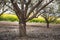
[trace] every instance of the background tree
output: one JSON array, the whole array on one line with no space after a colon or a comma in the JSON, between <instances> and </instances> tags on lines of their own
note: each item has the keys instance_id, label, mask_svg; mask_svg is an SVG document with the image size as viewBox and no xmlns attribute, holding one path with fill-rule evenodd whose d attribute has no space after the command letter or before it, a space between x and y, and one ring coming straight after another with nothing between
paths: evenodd
<instances>
[{"instance_id":1,"label":"background tree","mask_svg":"<svg viewBox=\"0 0 60 40\"><path fill-rule=\"evenodd\" d=\"M40 11L43 10L46 6L51 3L53 0L48 0L48 2L47 3L44 3L45 0L7 0L5 1L3 0L4 1L2 4L5 2L5 7L7 7L13 10L16 14L19 20L19 32L20 32L20 36L26 36L26 22L36 17L37 14L39 14ZM33 11L34 12L33 15L31 15ZM40 6L40 4L44 4ZM36 10L38 8L38 10ZM8 10L10 10L8 9ZM47 1L47 0L46 1ZM36 10L36 11L35 10ZM35 12L34 11L35 11Z\"/></svg>"},{"instance_id":2,"label":"background tree","mask_svg":"<svg viewBox=\"0 0 60 40\"><path fill-rule=\"evenodd\" d=\"M59 17L55 14L57 14L58 7L56 7L56 2L53 2L53 3L44 8L40 13L40 14L37 15L37 17L41 15L45 20L47 24L47 28L49 28L49 23L56 21L56 19Z\"/></svg>"},{"instance_id":3,"label":"background tree","mask_svg":"<svg viewBox=\"0 0 60 40\"><path fill-rule=\"evenodd\" d=\"M42 14L41 15L45 20L47 24L47 28L49 28L49 23L52 23L56 21L57 17L55 13L49 13L45 12Z\"/></svg>"}]
</instances>

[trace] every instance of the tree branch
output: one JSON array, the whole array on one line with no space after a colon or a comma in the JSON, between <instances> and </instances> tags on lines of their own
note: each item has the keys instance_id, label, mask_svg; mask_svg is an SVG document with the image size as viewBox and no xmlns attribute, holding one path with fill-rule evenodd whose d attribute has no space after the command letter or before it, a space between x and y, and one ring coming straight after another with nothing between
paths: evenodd
<instances>
[{"instance_id":1,"label":"tree branch","mask_svg":"<svg viewBox=\"0 0 60 40\"><path fill-rule=\"evenodd\" d=\"M54 0L52 0L46 4L39 9L36 13L37 13L43 9L53 1Z\"/></svg>"},{"instance_id":2,"label":"tree branch","mask_svg":"<svg viewBox=\"0 0 60 40\"><path fill-rule=\"evenodd\" d=\"M7 10L7 9L1 13L0 12L0 16L6 12Z\"/></svg>"},{"instance_id":3,"label":"tree branch","mask_svg":"<svg viewBox=\"0 0 60 40\"><path fill-rule=\"evenodd\" d=\"M31 13L32 13L34 9L40 5L43 0L42 0L40 1L36 4L36 5L32 7L30 11L27 15L27 19Z\"/></svg>"},{"instance_id":4,"label":"tree branch","mask_svg":"<svg viewBox=\"0 0 60 40\"><path fill-rule=\"evenodd\" d=\"M14 9L7 5L5 6L7 6L14 11Z\"/></svg>"},{"instance_id":5,"label":"tree branch","mask_svg":"<svg viewBox=\"0 0 60 40\"><path fill-rule=\"evenodd\" d=\"M25 8L25 12L24 15L25 13L25 18L28 18L26 16L29 4L31 3L31 0L27 0L29 1L24 5L26 5Z\"/></svg>"},{"instance_id":6,"label":"tree branch","mask_svg":"<svg viewBox=\"0 0 60 40\"><path fill-rule=\"evenodd\" d=\"M18 16L18 17L20 20L22 15L23 17L22 12L18 6L16 2L14 4L14 0L10 0L13 6L14 10L15 11L17 16Z\"/></svg>"},{"instance_id":7,"label":"tree branch","mask_svg":"<svg viewBox=\"0 0 60 40\"><path fill-rule=\"evenodd\" d=\"M52 0L50 1L39 9L35 14L26 20L27 21L33 19L35 16L36 18L36 16L39 12L40 11L45 8L48 4L49 4L54 0Z\"/></svg>"}]
</instances>

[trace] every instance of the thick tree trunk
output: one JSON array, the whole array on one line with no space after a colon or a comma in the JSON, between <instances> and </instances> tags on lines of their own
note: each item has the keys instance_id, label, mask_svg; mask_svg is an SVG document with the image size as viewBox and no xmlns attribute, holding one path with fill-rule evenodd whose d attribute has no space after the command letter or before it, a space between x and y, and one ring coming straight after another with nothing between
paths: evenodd
<instances>
[{"instance_id":1,"label":"thick tree trunk","mask_svg":"<svg viewBox=\"0 0 60 40\"><path fill-rule=\"evenodd\" d=\"M26 22L20 22L19 20L19 31L20 37L22 37L26 36Z\"/></svg>"}]
</instances>

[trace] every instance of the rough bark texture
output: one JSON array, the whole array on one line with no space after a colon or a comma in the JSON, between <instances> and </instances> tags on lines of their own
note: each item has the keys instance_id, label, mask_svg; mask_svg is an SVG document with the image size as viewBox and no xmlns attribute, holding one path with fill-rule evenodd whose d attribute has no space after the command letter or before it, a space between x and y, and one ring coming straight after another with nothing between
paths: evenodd
<instances>
[{"instance_id":1,"label":"rough bark texture","mask_svg":"<svg viewBox=\"0 0 60 40\"><path fill-rule=\"evenodd\" d=\"M26 36L26 22L23 22L19 21L19 31L20 37Z\"/></svg>"}]
</instances>

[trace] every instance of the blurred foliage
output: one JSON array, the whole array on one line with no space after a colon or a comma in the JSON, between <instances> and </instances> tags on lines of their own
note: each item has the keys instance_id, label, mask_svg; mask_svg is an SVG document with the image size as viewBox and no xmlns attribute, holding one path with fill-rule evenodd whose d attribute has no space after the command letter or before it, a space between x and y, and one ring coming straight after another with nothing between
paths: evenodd
<instances>
[{"instance_id":1,"label":"blurred foliage","mask_svg":"<svg viewBox=\"0 0 60 40\"><path fill-rule=\"evenodd\" d=\"M45 23L45 19L43 17L39 16L38 18L35 18L29 21L30 22L36 22Z\"/></svg>"},{"instance_id":2,"label":"blurred foliage","mask_svg":"<svg viewBox=\"0 0 60 40\"><path fill-rule=\"evenodd\" d=\"M0 16L0 21L9 21L14 22L15 21L19 21L16 15L12 14L4 14ZM36 22L42 23L46 23L45 19L43 17L39 16L38 18L35 18L27 22L35 22L38 23ZM60 23L60 18L59 18L55 21L51 23L56 23L56 24ZM50 16L49 21L51 18Z\"/></svg>"},{"instance_id":3,"label":"blurred foliage","mask_svg":"<svg viewBox=\"0 0 60 40\"><path fill-rule=\"evenodd\" d=\"M58 18L55 22L56 24L60 24L60 18Z\"/></svg>"},{"instance_id":4,"label":"blurred foliage","mask_svg":"<svg viewBox=\"0 0 60 40\"><path fill-rule=\"evenodd\" d=\"M4 14L0 16L0 21L18 21L18 19L16 15L10 14Z\"/></svg>"}]
</instances>

